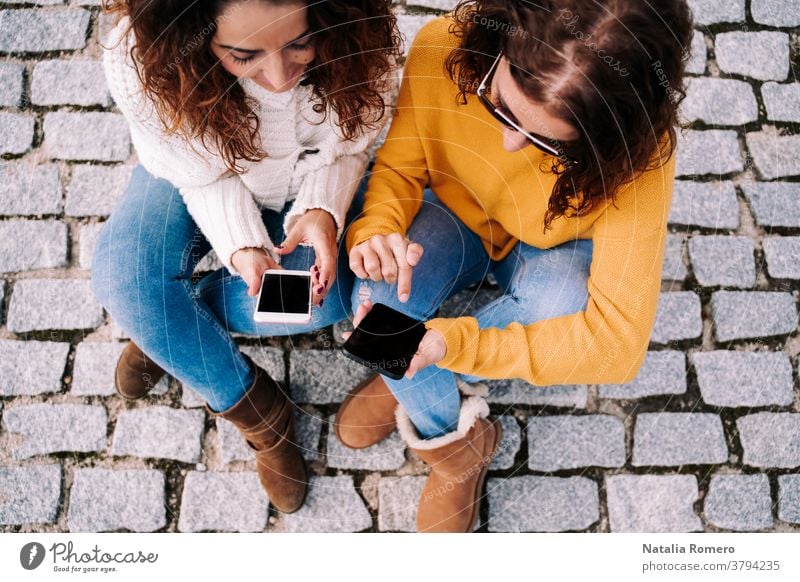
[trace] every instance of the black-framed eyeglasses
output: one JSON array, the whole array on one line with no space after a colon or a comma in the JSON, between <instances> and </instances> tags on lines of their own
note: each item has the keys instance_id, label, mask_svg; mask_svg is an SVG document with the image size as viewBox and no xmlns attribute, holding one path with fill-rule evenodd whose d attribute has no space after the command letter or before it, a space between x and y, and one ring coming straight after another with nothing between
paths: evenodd
<instances>
[{"instance_id":1,"label":"black-framed eyeglasses","mask_svg":"<svg viewBox=\"0 0 800 582\"><path fill-rule=\"evenodd\" d=\"M557 141L546 137L529 132L520 126L510 113L506 111L505 107L496 105L486 94L490 92L489 87L491 79L503 55L500 52L484 78L478 87L476 92L480 101L492 116L506 126L522 134L533 146L546 153L558 158L566 163L575 164L575 160L564 154Z\"/></svg>"}]
</instances>

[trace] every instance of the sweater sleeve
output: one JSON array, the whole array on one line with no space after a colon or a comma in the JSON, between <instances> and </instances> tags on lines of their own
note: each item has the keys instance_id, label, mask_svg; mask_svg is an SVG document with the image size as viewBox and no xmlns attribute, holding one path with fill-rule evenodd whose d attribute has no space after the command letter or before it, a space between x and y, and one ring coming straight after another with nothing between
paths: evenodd
<instances>
[{"instance_id":1,"label":"sweater sleeve","mask_svg":"<svg viewBox=\"0 0 800 582\"><path fill-rule=\"evenodd\" d=\"M425 324L443 335L446 345L446 357L437 365L452 371L492 379L520 378L536 385L600 383L625 383L634 379L645 357L659 299L662 263L667 232L666 222L672 195L675 156L661 168L648 171L620 191L620 199L625 198L626 209L620 211L611 204L596 222L593 237L593 253L588 282L589 300L585 311L523 325L515 322L504 329L493 328L479 329L476 318L434 319Z\"/></svg>"}]
</instances>

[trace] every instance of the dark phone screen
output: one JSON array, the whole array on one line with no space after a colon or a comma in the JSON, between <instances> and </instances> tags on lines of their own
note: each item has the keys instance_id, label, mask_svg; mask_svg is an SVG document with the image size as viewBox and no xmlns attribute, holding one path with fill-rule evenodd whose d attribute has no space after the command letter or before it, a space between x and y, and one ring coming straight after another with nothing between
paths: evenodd
<instances>
[{"instance_id":1,"label":"dark phone screen","mask_svg":"<svg viewBox=\"0 0 800 582\"><path fill-rule=\"evenodd\" d=\"M262 278L262 286L257 311L298 314L304 314L309 312L309 303L310 275L283 275L268 273Z\"/></svg>"},{"instance_id":2,"label":"dark phone screen","mask_svg":"<svg viewBox=\"0 0 800 582\"><path fill-rule=\"evenodd\" d=\"M370 312L347 340L343 347L344 351L362 364L395 379L400 379L407 369L426 331L423 323L382 304L375 304Z\"/></svg>"}]
</instances>

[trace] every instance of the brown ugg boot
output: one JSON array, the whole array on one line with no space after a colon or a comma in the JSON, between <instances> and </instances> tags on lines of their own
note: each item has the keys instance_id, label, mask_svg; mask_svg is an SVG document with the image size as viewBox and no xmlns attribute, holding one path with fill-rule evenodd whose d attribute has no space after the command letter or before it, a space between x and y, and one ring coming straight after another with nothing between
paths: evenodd
<instances>
[{"instance_id":1,"label":"brown ugg boot","mask_svg":"<svg viewBox=\"0 0 800 582\"><path fill-rule=\"evenodd\" d=\"M281 512L291 513L299 509L305 500L308 484L308 475L306 466L295 439L294 429L293 404L278 383L251 361L256 371L256 378L247 392L236 404L226 411L218 413L206 406L210 415L228 420L240 430L249 446L255 453L259 479L273 505Z\"/></svg>"},{"instance_id":2,"label":"brown ugg boot","mask_svg":"<svg viewBox=\"0 0 800 582\"><path fill-rule=\"evenodd\" d=\"M390 435L396 425L395 412L398 402L379 373L366 379L350 392L340 407L336 415L334 423L334 430L337 437L343 444L354 449L361 449L369 447L378 443Z\"/></svg>"},{"instance_id":3,"label":"brown ugg boot","mask_svg":"<svg viewBox=\"0 0 800 582\"><path fill-rule=\"evenodd\" d=\"M421 495L416 520L418 532L440 532L465 533L473 531L479 512L480 500L488 467L498 449L502 434L502 429L499 423L488 419L489 410L486 401L476 395L463 400L458 426L454 432L436 438L424 440L420 439L407 414L398 406L397 419L399 432L411 449L432 468Z\"/></svg>"},{"instance_id":4,"label":"brown ugg boot","mask_svg":"<svg viewBox=\"0 0 800 582\"><path fill-rule=\"evenodd\" d=\"M166 373L131 340L124 349L117 363L115 374L115 387L118 394L127 400L135 400L140 399L147 395Z\"/></svg>"}]
</instances>

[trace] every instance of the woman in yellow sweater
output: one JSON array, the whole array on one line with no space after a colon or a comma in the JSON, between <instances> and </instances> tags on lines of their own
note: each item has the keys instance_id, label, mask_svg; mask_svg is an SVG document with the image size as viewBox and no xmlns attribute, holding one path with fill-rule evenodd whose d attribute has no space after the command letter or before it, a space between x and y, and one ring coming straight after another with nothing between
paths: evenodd
<instances>
[{"instance_id":1,"label":"woman in yellow sweater","mask_svg":"<svg viewBox=\"0 0 800 582\"><path fill-rule=\"evenodd\" d=\"M432 468L418 507L417 526L420 531L470 531L475 523L485 472L500 442L500 426L488 419L488 405L479 394L460 400L458 380L521 378L535 385L628 382L635 377L646 353L660 291L660 276L673 185L676 112L683 93L684 54L691 35L691 15L684 0L594 2L590 0L540 0L536 4L498 0L463 0L451 16L431 22L419 32L408 58L393 126L378 156L367 191L364 212L346 233L351 267L358 277L353 296L357 324L375 302L385 303L425 322L428 330L404 380L397 381L375 377L357 387L340 409L335 427L339 438L352 447L366 447L385 437L397 424L408 445ZM444 299L481 280L492 272L505 294L489 305L457 318L432 318Z\"/></svg>"}]
</instances>

